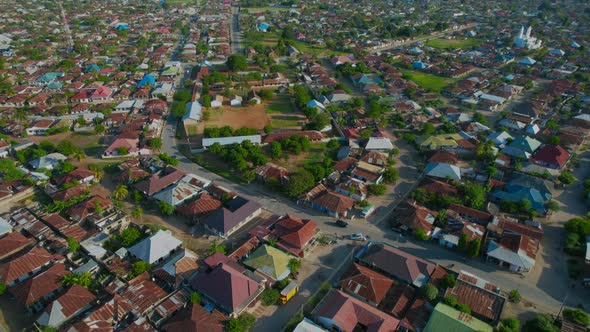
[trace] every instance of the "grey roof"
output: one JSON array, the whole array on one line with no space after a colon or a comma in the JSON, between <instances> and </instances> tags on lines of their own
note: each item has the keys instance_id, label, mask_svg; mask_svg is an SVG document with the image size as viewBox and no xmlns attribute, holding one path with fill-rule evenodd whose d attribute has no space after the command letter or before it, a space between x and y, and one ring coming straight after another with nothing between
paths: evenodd
<instances>
[{"instance_id":1,"label":"grey roof","mask_svg":"<svg viewBox=\"0 0 590 332\"><path fill-rule=\"evenodd\" d=\"M89 261L77 268L72 272L80 274L84 273L89 272L98 267L98 263L92 259L89 260Z\"/></svg>"},{"instance_id":2,"label":"grey roof","mask_svg":"<svg viewBox=\"0 0 590 332\"><path fill-rule=\"evenodd\" d=\"M204 224L208 226L210 229L214 229L224 234L230 231L246 218L251 215L262 207L259 203L238 196L228 203L228 208L222 207L215 211L204 220Z\"/></svg>"},{"instance_id":3,"label":"grey roof","mask_svg":"<svg viewBox=\"0 0 590 332\"><path fill-rule=\"evenodd\" d=\"M60 153L52 153L33 160L28 163L35 169L44 168L52 168L58 165L60 161L67 160L67 157Z\"/></svg>"},{"instance_id":4,"label":"grey roof","mask_svg":"<svg viewBox=\"0 0 590 332\"><path fill-rule=\"evenodd\" d=\"M510 179L509 183L514 185L518 185L524 187L536 189L543 194L547 194L552 195L553 183L547 180L540 178L519 173L517 173Z\"/></svg>"},{"instance_id":5,"label":"grey roof","mask_svg":"<svg viewBox=\"0 0 590 332\"><path fill-rule=\"evenodd\" d=\"M487 256L495 258L501 261L506 262L512 265L521 267L525 269L531 269L535 264L535 260L527 256L525 252L521 248L516 252L509 250L505 248L493 241L491 241L488 246Z\"/></svg>"},{"instance_id":6,"label":"grey roof","mask_svg":"<svg viewBox=\"0 0 590 332\"><path fill-rule=\"evenodd\" d=\"M202 142L202 146L206 148L214 144L214 143L218 143L223 146L224 145L230 145L236 143L240 144L244 141L249 141L254 144L261 144L261 135L249 135L247 136L236 136L230 137L208 138L203 138Z\"/></svg>"},{"instance_id":7,"label":"grey roof","mask_svg":"<svg viewBox=\"0 0 590 332\"><path fill-rule=\"evenodd\" d=\"M12 227L13 228L4 218L0 217L0 236L1 236L12 231Z\"/></svg>"},{"instance_id":8,"label":"grey roof","mask_svg":"<svg viewBox=\"0 0 590 332\"><path fill-rule=\"evenodd\" d=\"M165 202L170 205L175 206L179 205L186 200L191 198L197 195L202 189L202 188L187 182L180 182L168 187L161 191L157 193L153 196L156 200Z\"/></svg>"},{"instance_id":9,"label":"grey roof","mask_svg":"<svg viewBox=\"0 0 590 332\"><path fill-rule=\"evenodd\" d=\"M61 304L58 300L53 302L50 313L47 313L45 310L36 322L43 326L48 326L57 327L61 325L67 318L63 313L63 308Z\"/></svg>"},{"instance_id":10,"label":"grey roof","mask_svg":"<svg viewBox=\"0 0 590 332\"><path fill-rule=\"evenodd\" d=\"M197 121L201 121L202 107L199 102L191 102L186 104L186 107L187 111L183 117L182 118L183 121L190 119Z\"/></svg>"},{"instance_id":11,"label":"grey roof","mask_svg":"<svg viewBox=\"0 0 590 332\"><path fill-rule=\"evenodd\" d=\"M590 236L587 236L586 239L586 252L585 259L586 261L590 261Z\"/></svg>"},{"instance_id":12,"label":"grey roof","mask_svg":"<svg viewBox=\"0 0 590 332\"><path fill-rule=\"evenodd\" d=\"M170 231L159 230L158 232L150 237L143 240L128 249L131 254L139 259L151 264L168 255L173 250L180 246L183 242L173 237Z\"/></svg>"},{"instance_id":13,"label":"grey roof","mask_svg":"<svg viewBox=\"0 0 590 332\"><path fill-rule=\"evenodd\" d=\"M449 178L457 180L461 180L461 172L460 168L454 165L449 164L445 163L428 163L426 167L426 175L434 177L443 178Z\"/></svg>"},{"instance_id":14,"label":"grey roof","mask_svg":"<svg viewBox=\"0 0 590 332\"><path fill-rule=\"evenodd\" d=\"M304 317L304 319L297 325L293 331L294 332L322 332L327 331L317 325L312 321Z\"/></svg>"},{"instance_id":15,"label":"grey roof","mask_svg":"<svg viewBox=\"0 0 590 332\"><path fill-rule=\"evenodd\" d=\"M366 150L392 150L394 147L389 138L383 137L370 137L365 147Z\"/></svg>"}]
</instances>

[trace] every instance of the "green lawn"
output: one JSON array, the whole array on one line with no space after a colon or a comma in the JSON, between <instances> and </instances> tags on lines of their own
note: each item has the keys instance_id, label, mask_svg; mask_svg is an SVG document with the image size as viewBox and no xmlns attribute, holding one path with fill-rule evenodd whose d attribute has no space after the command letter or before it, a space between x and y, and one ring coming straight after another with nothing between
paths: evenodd
<instances>
[{"instance_id":1,"label":"green lawn","mask_svg":"<svg viewBox=\"0 0 590 332\"><path fill-rule=\"evenodd\" d=\"M441 90L455 81L454 79L437 76L421 72L413 71L404 71L404 76L406 76L412 81L419 85L421 87L428 90L437 92Z\"/></svg>"},{"instance_id":2,"label":"green lawn","mask_svg":"<svg viewBox=\"0 0 590 332\"><path fill-rule=\"evenodd\" d=\"M266 105L265 109L267 114L291 113L294 111L294 106L290 99L289 95L275 95L270 102Z\"/></svg>"},{"instance_id":3,"label":"green lawn","mask_svg":"<svg viewBox=\"0 0 590 332\"><path fill-rule=\"evenodd\" d=\"M171 4L198 4L196 0L165 0L166 3Z\"/></svg>"},{"instance_id":4,"label":"green lawn","mask_svg":"<svg viewBox=\"0 0 590 332\"><path fill-rule=\"evenodd\" d=\"M303 53L318 54L322 53L328 49L324 47L315 46L305 42L295 41L290 40L289 43L299 51ZM329 51L332 52L334 51Z\"/></svg>"},{"instance_id":5,"label":"green lawn","mask_svg":"<svg viewBox=\"0 0 590 332\"><path fill-rule=\"evenodd\" d=\"M470 48L481 45L482 41L477 39L444 39L441 38L437 39L433 39L426 41L426 45L431 47L443 49L451 49Z\"/></svg>"},{"instance_id":6,"label":"green lawn","mask_svg":"<svg viewBox=\"0 0 590 332\"><path fill-rule=\"evenodd\" d=\"M286 115L284 116L279 116L271 117L271 124L272 128L283 128L300 127L301 125L302 118L297 116L292 116Z\"/></svg>"}]
</instances>

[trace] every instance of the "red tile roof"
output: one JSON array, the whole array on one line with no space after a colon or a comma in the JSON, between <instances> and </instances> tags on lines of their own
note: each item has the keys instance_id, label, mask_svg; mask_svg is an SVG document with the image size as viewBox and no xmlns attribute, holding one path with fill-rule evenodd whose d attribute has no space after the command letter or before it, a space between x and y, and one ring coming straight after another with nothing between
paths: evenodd
<instances>
[{"instance_id":1,"label":"red tile roof","mask_svg":"<svg viewBox=\"0 0 590 332\"><path fill-rule=\"evenodd\" d=\"M455 203L451 203L448 209L453 210L460 214L460 215L465 217L469 219L474 219L481 223L488 223L492 215L486 212L478 210L461 205Z\"/></svg>"},{"instance_id":2,"label":"red tile roof","mask_svg":"<svg viewBox=\"0 0 590 332\"><path fill-rule=\"evenodd\" d=\"M0 260L5 258L19 251L32 244L34 241L33 239L25 237L19 232L12 232L5 236L0 239Z\"/></svg>"},{"instance_id":3,"label":"red tile roof","mask_svg":"<svg viewBox=\"0 0 590 332\"><path fill-rule=\"evenodd\" d=\"M337 325L347 332L355 331L355 328L360 325L366 327L368 332L388 332L395 331L399 324L398 320L375 308L370 305L344 293L338 290L332 289L314 311L314 316L327 318L337 323Z\"/></svg>"},{"instance_id":4,"label":"red tile roof","mask_svg":"<svg viewBox=\"0 0 590 332\"><path fill-rule=\"evenodd\" d=\"M56 184L62 185L66 183L72 183L75 181L80 181L89 177L94 176L94 172L84 168L79 168L70 172L57 177L54 180Z\"/></svg>"},{"instance_id":5,"label":"red tile roof","mask_svg":"<svg viewBox=\"0 0 590 332\"><path fill-rule=\"evenodd\" d=\"M68 209L65 213L71 218L76 221L82 221L87 218L90 214L94 213L97 206L100 205L103 209L112 206L111 202L107 199L99 195L94 195L85 201L75 205Z\"/></svg>"},{"instance_id":6,"label":"red tile roof","mask_svg":"<svg viewBox=\"0 0 590 332\"><path fill-rule=\"evenodd\" d=\"M382 301L389 289L394 284L393 280L383 275L368 268L355 263L345 272L339 284L342 289L358 295L372 303L378 304Z\"/></svg>"},{"instance_id":7,"label":"red tile roof","mask_svg":"<svg viewBox=\"0 0 590 332\"><path fill-rule=\"evenodd\" d=\"M216 310L210 312L206 310L198 304L189 304L186 308L174 315L162 328L163 331L168 332L175 332L179 331L188 332L224 332L224 322L229 319L229 317Z\"/></svg>"},{"instance_id":8,"label":"red tile roof","mask_svg":"<svg viewBox=\"0 0 590 332\"><path fill-rule=\"evenodd\" d=\"M569 152L559 145L551 145L549 144L544 146L540 149L533 155L532 160L538 163L543 163L557 166L560 168L564 166L568 160L570 156Z\"/></svg>"},{"instance_id":9,"label":"red tile roof","mask_svg":"<svg viewBox=\"0 0 590 332\"><path fill-rule=\"evenodd\" d=\"M58 303L61 309L60 310L63 315L66 319L71 317L86 306L97 298L89 291L85 288L78 285L73 285L62 295L57 299L51 303L46 307L44 311L47 315L51 316L53 312L53 306Z\"/></svg>"},{"instance_id":10,"label":"red tile roof","mask_svg":"<svg viewBox=\"0 0 590 332\"><path fill-rule=\"evenodd\" d=\"M136 184L134 187L146 195L151 196L170 185L171 185L177 182L183 177L184 177L185 173L179 169L172 167L168 167L166 170L166 175L161 176L154 174L149 178L142 181Z\"/></svg>"},{"instance_id":11,"label":"red tile roof","mask_svg":"<svg viewBox=\"0 0 590 332\"><path fill-rule=\"evenodd\" d=\"M493 293L461 280L457 280L457 285L453 288L448 288L445 293L445 297L451 295L456 296L459 303L468 305L475 317L493 322L497 322L500 318L505 299L499 295Z\"/></svg>"},{"instance_id":12,"label":"red tile roof","mask_svg":"<svg viewBox=\"0 0 590 332\"><path fill-rule=\"evenodd\" d=\"M53 213L55 214L48 215L43 217L42 219L46 224L52 228L57 231L61 231L69 226L70 226L70 222L69 222L58 214L59 213Z\"/></svg>"},{"instance_id":13,"label":"red tile roof","mask_svg":"<svg viewBox=\"0 0 590 332\"><path fill-rule=\"evenodd\" d=\"M53 255L51 254L45 249L41 247L35 247L22 256L0 266L0 282L7 284L30 272L47 264L53 259Z\"/></svg>"},{"instance_id":14,"label":"red tile roof","mask_svg":"<svg viewBox=\"0 0 590 332\"><path fill-rule=\"evenodd\" d=\"M308 219L304 220L287 214L287 215L278 220L278 221L274 226L274 230L267 236L278 240L278 244L297 255L302 251L307 244L314 236L318 225L313 221Z\"/></svg>"},{"instance_id":15,"label":"red tile roof","mask_svg":"<svg viewBox=\"0 0 590 332\"><path fill-rule=\"evenodd\" d=\"M28 306L33 304L52 292L53 292L62 286L61 280L63 276L69 273L63 264L59 263L58 262L42 273L32 278L30 278L15 286L9 289L9 292L21 303Z\"/></svg>"},{"instance_id":16,"label":"red tile roof","mask_svg":"<svg viewBox=\"0 0 590 332\"><path fill-rule=\"evenodd\" d=\"M152 281L149 278L149 274L146 272L131 280L128 286L120 295L129 302L140 315L144 313L153 306L157 304L168 295L165 291Z\"/></svg>"},{"instance_id":17,"label":"red tile roof","mask_svg":"<svg viewBox=\"0 0 590 332\"><path fill-rule=\"evenodd\" d=\"M76 197L83 195L86 191L86 188L82 185L78 185L73 187L59 191L49 195L52 200L65 201L63 202L68 201L73 198Z\"/></svg>"},{"instance_id":18,"label":"red tile roof","mask_svg":"<svg viewBox=\"0 0 590 332\"><path fill-rule=\"evenodd\" d=\"M177 211L181 214L188 217L197 216L204 216L209 214L218 209L222 206L222 203L218 200L206 193L202 193L198 199L190 201L187 203L177 208Z\"/></svg>"},{"instance_id":19,"label":"red tile roof","mask_svg":"<svg viewBox=\"0 0 590 332\"><path fill-rule=\"evenodd\" d=\"M317 205L325 208L333 212L342 213L352 208L355 202L354 199L332 191L327 189L325 192L319 195L312 201Z\"/></svg>"}]
</instances>

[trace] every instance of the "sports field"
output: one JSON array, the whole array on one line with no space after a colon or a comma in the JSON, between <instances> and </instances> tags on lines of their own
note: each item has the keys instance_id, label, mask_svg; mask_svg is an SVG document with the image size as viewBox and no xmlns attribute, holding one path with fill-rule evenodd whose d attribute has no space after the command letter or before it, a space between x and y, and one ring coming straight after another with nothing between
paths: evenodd
<instances>
[{"instance_id":1,"label":"sports field","mask_svg":"<svg viewBox=\"0 0 590 332\"><path fill-rule=\"evenodd\" d=\"M437 92L441 90L455 81L454 79L450 78L442 77L421 72L413 71L405 71L404 74L408 79L414 82L423 88L428 90Z\"/></svg>"},{"instance_id":2,"label":"sports field","mask_svg":"<svg viewBox=\"0 0 590 332\"><path fill-rule=\"evenodd\" d=\"M438 39L431 39L426 42L426 45L432 47L442 49L454 49L469 48L477 46L483 43L477 39L444 39L440 38Z\"/></svg>"}]
</instances>

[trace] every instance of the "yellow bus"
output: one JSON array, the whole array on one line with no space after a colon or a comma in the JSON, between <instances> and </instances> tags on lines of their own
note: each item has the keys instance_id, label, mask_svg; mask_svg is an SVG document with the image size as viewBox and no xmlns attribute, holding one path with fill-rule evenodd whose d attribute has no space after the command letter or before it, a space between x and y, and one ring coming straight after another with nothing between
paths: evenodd
<instances>
[{"instance_id":1,"label":"yellow bus","mask_svg":"<svg viewBox=\"0 0 590 332\"><path fill-rule=\"evenodd\" d=\"M295 281L291 281L280 293L280 300L282 304L286 304L297 292L298 290L298 286L296 282Z\"/></svg>"}]
</instances>

